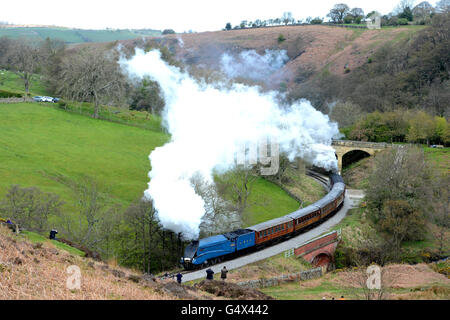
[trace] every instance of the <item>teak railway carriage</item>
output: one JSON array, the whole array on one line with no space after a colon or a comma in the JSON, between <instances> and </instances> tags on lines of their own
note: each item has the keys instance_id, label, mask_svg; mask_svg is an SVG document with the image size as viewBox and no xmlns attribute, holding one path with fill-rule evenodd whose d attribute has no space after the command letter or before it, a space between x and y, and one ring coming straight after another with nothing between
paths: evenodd
<instances>
[{"instance_id":1,"label":"teak railway carriage","mask_svg":"<svg viewBox=\"0 0 450 320\"><path fill-rule=\"evenodd\" d=\"M220 235L210 237L191 242L186 248L184 255L181 259L181 263L185 269L192 269L217 263L225 259L231 258L248 251L255 250L278 241L285 239L294 235L314 224L321 221L341 207L344 201L345 189L345 185L341 176L337 174L330 174L330 191L326 196L315 203L291 213L282 217L273 219L244 229L237 230Z\"/></svg>"}]
</instances>

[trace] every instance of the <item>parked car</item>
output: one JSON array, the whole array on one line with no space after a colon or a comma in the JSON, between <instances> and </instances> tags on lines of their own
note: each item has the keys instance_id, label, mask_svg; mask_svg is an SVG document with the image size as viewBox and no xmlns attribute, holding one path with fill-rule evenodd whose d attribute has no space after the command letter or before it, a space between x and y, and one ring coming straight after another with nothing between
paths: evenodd
<instances>
[{"instance_id":1,"label":"parked car","mask_svg":"<svg viewBox=\"0 0 450 320\"><path fill-rule=\"evenodd\" d=\"M48 96L37 96L33 97L34 101L39 102L51 102L56 103L61 99Z\"/></svg>"}]
</instances>

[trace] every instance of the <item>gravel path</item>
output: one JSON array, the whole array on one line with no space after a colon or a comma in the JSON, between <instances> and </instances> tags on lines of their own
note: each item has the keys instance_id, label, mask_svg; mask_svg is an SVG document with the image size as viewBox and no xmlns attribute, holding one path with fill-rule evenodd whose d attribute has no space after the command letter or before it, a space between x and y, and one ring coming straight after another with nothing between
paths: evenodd
<instances>
[{"instance_id":1,"label":"gravel path","mask_svg":"<svg viewBox=\"0 0 450 320\"><path fill-rule=\"evenodd\" d=\"M265 259L283 252L289 249L295 248L308 241L324 233L331 231L332 227L339 223L345 216L348 210L356 206L360 200L365 196L362 190L347 189L343 207L333 216L315 228L299 235L293 238L254 253L231 260L220 263L213 266L211 268L216 274L220 272L224 265L230 270L235 269L254 262ZM206 276L205 268L197 271L184 274L182 281L185 282L207 277Z\"/></svg>"}]
</instances>

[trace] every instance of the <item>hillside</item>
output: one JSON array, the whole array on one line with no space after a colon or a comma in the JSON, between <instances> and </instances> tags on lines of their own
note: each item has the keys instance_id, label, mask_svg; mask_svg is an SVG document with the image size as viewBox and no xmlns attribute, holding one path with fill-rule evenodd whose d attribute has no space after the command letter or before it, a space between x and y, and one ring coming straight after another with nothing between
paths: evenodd
<instances>
[{"instance_id":1,"label":"hillside","mask_svg":"<svg viewBox=\"0 0 450 320\"><path fill-rule=\"evenodd\" d=\"M48 192L53 192L61 196L70 206L74 202L73 193L67 185L71 182L79 183L83 178L89 177L96 180L112 202L127 204L139 197L146 188L147 174L150 168L147 157L151 150L167 141L169 136L162 133L93 119L85 116L69 113L39 104L21 103L17 104L0 104L0 128L2 139L0 158L0 194L4 195L8 187L13 184L25 186L37 186Z\"/></svg>"},{"instance_id":2,"label":"hillside","mask_svg":"<svg viewBox=\"0 0 450 320\"><path fill-rule=\"evenodd\" d=\"M300 79L305 69L311 69L317 75L323 72L344 76L346 68L353 69L360 66L382 45L388 42L393 43L407 38L418 30L422 30L423 26L410 26L394 28L383 28L379 30L355 29L315 25L305 25L301 26L286 26L197 33L188 34L167 35L157 41L164 43L176 53L177 57L189 64L203 64L214 69L218 67L222 53L238 53L244 50L255 50L261 54L267 49L286 50L290 61L278 72L272 76L278 82L273 86L278 89L280 80L292 84ZM278 38L281 33L286 40L279 43ZM178 43L180 38L183 44Z\"/></svg>"},{"instance_id":3,"label":"hillside","mask_svg":"<svg viewBox=\"0 0 450 320\"><path fill-rule=\"evenodd\" d=\"M7 209L3 210L7 195L15 184L25 188L37 187L40 191L58 196L63 202L61 208L55 213L50 212L46 226L42 228L43 235L47 237L49 228L58 228L60 236L100 253L104 259L116 259L120 264L142 268L139 248L135 248L136 256L129 257L130 245L137 246L132 240L136 235L136 223L140 223L138 215L134 217L135 204L142 196L147 187L150 165L148 157L151 151L169 140L169 136L151 124L160 120L145 117L146 112L133 112L121 110L118 114L112 113L106 108L103 112L106 118L111 113L111 121L95 119L89 116L92 112L87 103L79 107L86 108L86 114L79 114L78 106L65 110L57 105L42 103L0 103L0 133L2 142L0 146L0 217L14 219L14 214ZM244 218L245 224L249 225L286 214L297 209L300 204L272 182L259 178L255 181ZM177 237L167 231L154 233L157 238L152 241L156 255L162 255L151 260L153 273L173 267L179 259L184 244L177 241ZM321 185L307 177L305 182L314 188L301 190L300 196L310 201L321 196L314 193ZM96 215L94 234L89 234L87 223L90 214ZM158 248L168 244L173 248L170 254L172 262L166 260L166 253ZM95 207L90 211L89 201L95 201ZM126 117L129 112L134 117ZM156 229L156 216L153 221ZM125 241L132 241L128 246ZM122 114L127 118L121 119Z\"/></svg>"},{"instance_id":4,"label":"hillside","mask_svg":"<svg viewBox=\"0 0 450 320\"><path fill-rule=\"evenodd\" d=\"M45 40L46 38L57 39L61 40L69 44L73 43L96 42L107 42L119 40L133 39L138 38L152 36L157 36L162 33L158 30L145 29L139 30L94 30L74 29L58 27L41 27L37 26L27 27L12 27L0 27L0 37L5 36L12 38L26 38L34 40Z\"/></svg>"},{"instance_id":5,"label":"hillside","mask_svg":"<svg viewBox=\"0 0 450 320\"><path fill-rule=\"evenodd\" d=\"M154 148L163 144L169 139L168 134L94 119L81 115L69 113L43 104L33 103L19 103L17 104L0 104L2 143L0 157L0 195L4 195L11 184L18 184L24 186L38 186L48 192L53 192L63 197L70 209L74 200L73 193L69 186L69 182L77 183L88 177L96 180L104 193L108 195L109 201L125 205L140 197L147 184L147 174L150 169L147 156ZM257 179L251 201L257 204L264 199L265 205L256 205L249 210L253 224L262 221L269 217L283 215L298 208L298 203L273 184L262 179ZM303 194L309 199L316 199L314 191L321 186L311 181L310 185L317 187L313 190L304 190ZM312 178L304 177L308 182Z\"/></svg>"},{"instance_id":6,"label":"hillside","mask_svg":"<svg viewBox=\"0 0 450 320\"><path fill-rule=\"evenodd\" d=\"M193 300L218 299L272 299L258 290L244 289L232 284L224 284L212 281L208 284L200 283L194 286L183 286L176 283L174 279L159 279L128 269L82 257L61 249L57 242L46 241L32 243L24 236L15 234L0 224L0 300L162 300L185 299ZM75 285L73 269L78 267L80 272L80 289L69 285Z\"/></svg>"}]
</instances>

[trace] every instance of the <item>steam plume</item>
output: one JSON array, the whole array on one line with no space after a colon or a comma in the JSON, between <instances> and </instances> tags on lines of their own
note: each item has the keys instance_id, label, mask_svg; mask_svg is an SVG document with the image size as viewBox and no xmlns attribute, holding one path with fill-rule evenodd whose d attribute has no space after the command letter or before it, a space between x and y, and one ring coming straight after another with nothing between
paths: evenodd
<instances>
[{"instance_id":1,"label":"steam plume","mask_svg":"<svg viewBox=\"0 0 450 320\"><path fill-rule=\"evenodd\" d=\"M337 164L334 152L330 145L332 137L339 134L337 124L330 122L327 116L314 109L308 100L302 100L284 108L279 107L275 92L261 93L258 88L239 84L228 86L217 84L213 86L198 82L185 73L163 61L159 51L154 50L147 53L138 49L135 56L130 60L121 60L122 67L132 76L142 77L147 75L159 83L166 103L164 114L164 123L171 135L171 141L153 151L149 157L152 168L149 173L150 181L145 196L153 199L160 220L163 226L177 232L182 232L185 239L194 239L198 237L201 220L205 212L203 199L196 193L190 181L191 177L199 174L212 183L212 170L226 171L234 165L234 155L245 143L255 143L268 136L278 140L280 152L285 152L291 160L298 156L315 165L330 170L336 170Z\"/></svg>"},{"instance_id":2,"label":"steam plume","mask_svg":"<svg viewBox=\"0 0 450 320\"><path fill-rule=\"evenodd\" d=\"M286 50L272 50L266 49L264 55L260 55L254 50L248 50L240 52L240 54L236 56L228 53L223 53L221 57L221 70L230 78L236 78L241 77L257 81L264 81L268 78L275 72L283 67L285 63L289 60Z\"/></svg>"}]
</instances>

